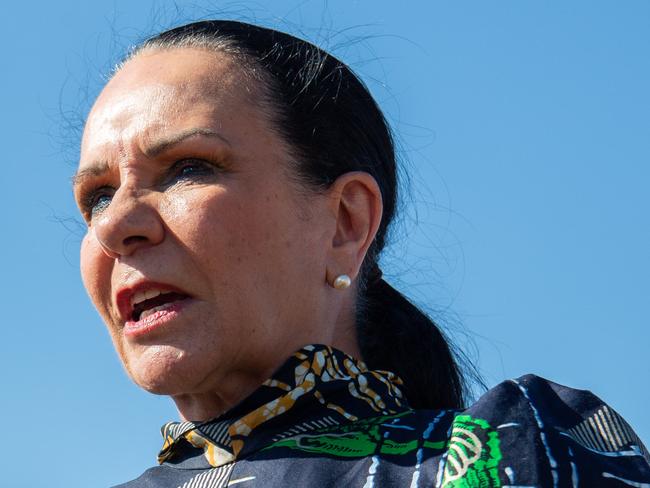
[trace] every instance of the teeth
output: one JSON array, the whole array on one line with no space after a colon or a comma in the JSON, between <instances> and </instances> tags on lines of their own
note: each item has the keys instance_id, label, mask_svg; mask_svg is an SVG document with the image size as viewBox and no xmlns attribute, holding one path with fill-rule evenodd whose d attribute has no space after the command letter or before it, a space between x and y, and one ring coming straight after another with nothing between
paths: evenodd
<instances>
[{"instance_id":1,"label":"teeth","mask_svg":"<svg viewBox=\"0 0 650 488\"><path fill-rule=\"evenodd\" d=\"M162 294L162 292L158 290L152 290L154 289L150 290L147 290L145 291L146 299L150 299Z\"/></svg>"},{"instance_id":2,"label":"teeth","mask_svg":"<svg viewBox=\"0 0 650 488\"><path fill-rule=\"evenodd\" d=\"M141 317L140 315L139 320L142 320L147 317L157 312L165 309L169 307L171 305L169 304L165 304L146 310L142 312Z\"/></svg>"},{"instance_id":3,"label":"teeth","mask_svg":"<svg viewBox=\"0 0 650 488\"><path fill-rule=\"evenodd\" d=\"M163 293L161 290L155 289L150 289L138 292L137 292L132 296L131 301L131 306L132 308L137 304L149 299L153 298Z\"/></svg>"},{"instance_id":4,"label":"teeth","mask_svg":"<svg viewBox=\"0 0 650 488\"><path fill-rule=\"evenodd\" d=\"M137 304L158 296L163 294L163 291L153 288L149 290L140 291L134 294L131 298L131 308L135 307Z\"/></svg>"}]
</instances>

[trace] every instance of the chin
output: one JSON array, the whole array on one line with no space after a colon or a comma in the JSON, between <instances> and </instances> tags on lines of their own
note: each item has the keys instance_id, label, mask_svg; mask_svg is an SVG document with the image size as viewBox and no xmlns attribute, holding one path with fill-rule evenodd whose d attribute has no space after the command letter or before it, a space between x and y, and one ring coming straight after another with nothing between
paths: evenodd
<instances>
[{"instance_id":1,"label":"chin","mask_svg":"<svg viewBox=\"0 0 650 488\"><path fill-rule=\"evenodd\" d=\"M165 373L160 373L151 370L146 372L133 371L129 371L129 375L134 383L147 392L158 395L172 395L178 393L179 384L182 382L175 378L173 374Z\"/></svg>"},{"instance_id":2,"label":"chin","mask_svg":"<svg viewBox=\"0 0 650 488\"><path fill-rule=\"evenodd\" d=\"M188 392L188 388L192 385L197 376L192 373L193 369L186 359L186 355L182 352L168 346L150 346L142 354L129 356L124 362L128 375L141 388L153 394L162 395L176 395Z\"/></svg>"}]
</instances>

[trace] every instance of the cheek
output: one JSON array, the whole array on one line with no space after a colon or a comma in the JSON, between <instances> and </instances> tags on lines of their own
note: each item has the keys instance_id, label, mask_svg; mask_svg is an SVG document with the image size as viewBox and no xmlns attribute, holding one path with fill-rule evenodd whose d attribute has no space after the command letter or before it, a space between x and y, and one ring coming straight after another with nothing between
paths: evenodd
<instances>
[{"instance_id":1,"label":"cheek","mask_svg":"<svg viewBox=\"0 0 650 488\"><path fill-rule=\"evenodd\" d=\"M111 283L110 282L110 265L107 258L103 253L97 241L94 237L92 231L89 231L82 240L80 252L80 268L82 280L85 288L94 305L106 322L108 319L108 312L107 305L110 298Z\"/></svg>"},{"instance_id":2,"label":"cheek","mask_svg":"<svg viewBox=\"0 0 650 488\"><path fill-rule=\"evenodd\" d=\"M80 268L83 284L94 306L98 312L107 328L119 357L127 370L130 372L129 359L119 333L119 319L111 314L111 276L113 267L112 260L104 254L91 229L82 240L80 252Z\"/></svg>"},{"instance_id":3,"label":"cheek","mask_svg":"<svg viewBox=\"0 0 650 488\"><path fill-rule=\"evenodd\" d=\"M239 320L251 313L268 313L273 316L286 306L287 295L302 301L309 300L309 290L315 288L324 279L323 232L311 219L298 215L296 204L286 195L267 192L258 186L256 191L240 191L241 187L213 188L169 197L165 210L169 232L175 235L177 242L191 256L190 260L204 289L216 302L222 314L235 316ZM304 286L312 280L315 287Z\"/></svg>"},{"instance_id":4,"label":"cheek","mask_svg":"<svg viewBox=\"0 0 650 488\"><path fill-rule=\"evenodd\" d=\"M241 263L255 253L254 249L270 242L273 216L256 204L255 200L232 190L214 190L175 196L167 200L164 212L171 230L184 245L201 259L216 260L224 264Z\"/></svg>"},{"instance_id":5,"label":"cheek","mask_svg":"<svg viewBox=\"0 0 650 488\"><path fill-rule=\"evenodd\" d=\"M215 260L227 268L239 268L242 272L261 273L276 266L285 266L296 240L303 238L295 222L289 218L289 210L283 207L277 208L260 204L268 199L262 197L247 199L224 199L217 206L216 202L206 202L204 211L197 213L196 231L193 238L197 245L211 251L204 257L212 261Z\"/></svg>"}]
</instances>

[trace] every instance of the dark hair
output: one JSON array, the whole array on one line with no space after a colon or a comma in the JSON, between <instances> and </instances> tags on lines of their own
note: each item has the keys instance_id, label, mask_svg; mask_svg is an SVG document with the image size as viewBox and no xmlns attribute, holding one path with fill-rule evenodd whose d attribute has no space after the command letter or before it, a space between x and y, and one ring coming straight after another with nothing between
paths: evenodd
<instances>
[{"instance_id":1,"label":"dark hair","mask_svg":"<svg viewBox=\"0 0 650 488\"><path fill-rule=\"evenodd\" d=\"M352 171L364 171L373 176L379 185L383 201L383 215L376 237L368 252L361 270L357 314L357 335L363 358L369 368L393 371L403 379L406 397L413 408L458 408L464 404L464 380L450 347L436 324L405 297L382 279L377 263L378 256L384 246L387 232L395 214L398 186L393 138L384 116L365 85L344 63L312 44L282 32L236 21L214 20L192 23L169 30L146 40L132 52L131 57L144 50L197 47L220 51L235 57L246 73L260 80L263 94L276 128L290 147L295 158L295 174L307 185L317 189L327 188L342 174Z\"/></svg>"}]
</instances>

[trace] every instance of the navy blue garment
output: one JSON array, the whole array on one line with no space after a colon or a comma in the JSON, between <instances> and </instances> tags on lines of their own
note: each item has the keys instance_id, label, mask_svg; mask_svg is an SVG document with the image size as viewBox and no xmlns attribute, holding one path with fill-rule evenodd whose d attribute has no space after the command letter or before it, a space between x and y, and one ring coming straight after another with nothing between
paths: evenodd
<instances>
[{"instance_id":1,"label":"navy blue garment","mask_svg":"<svg viewBox=\"0 0 650 488\"><path fill-rule=\"evenodd\" d=\"M501 383L482 396L473 406L463 410L412 410L400 390L401 380L391 372L368 370L364 364L328 346L313 345L299 350L251 396L221 417L205 422L172 422L163 426L164 445L158 457L159 465L148 470L136 480L119 486L126 488L177 487L181 488L338 487L378 488L399 487L483 487L627 487L650 488L650 457L639 438L619 415L590 392L568 388L532 375Z\"/></svg>"}]
</instances>

